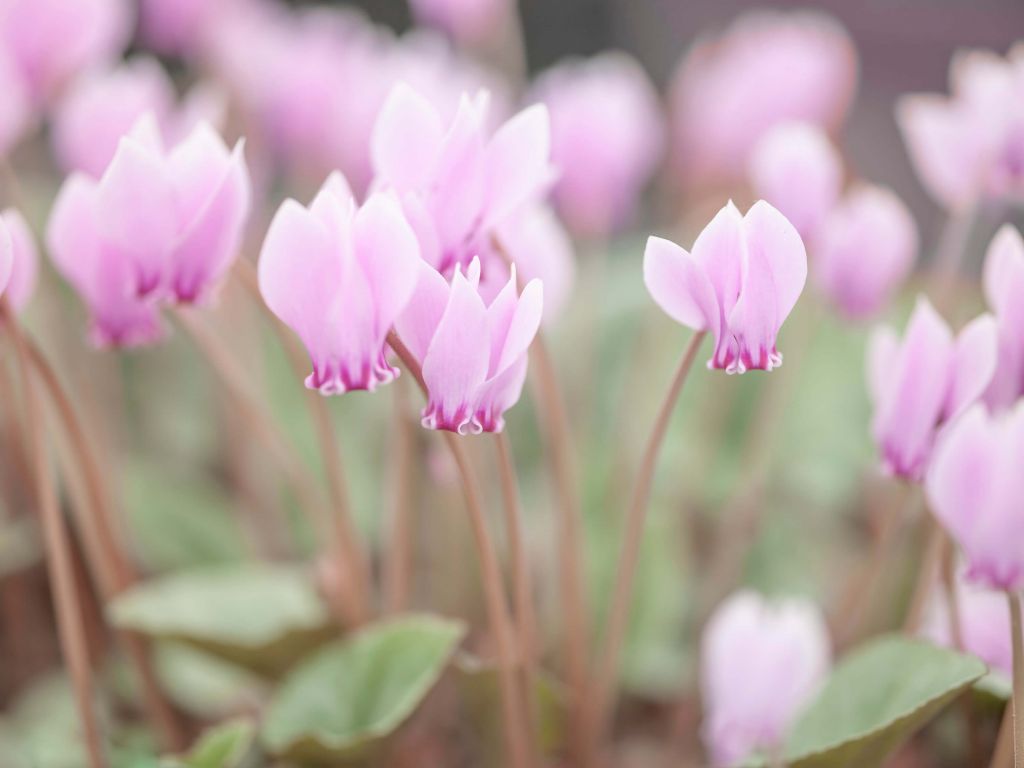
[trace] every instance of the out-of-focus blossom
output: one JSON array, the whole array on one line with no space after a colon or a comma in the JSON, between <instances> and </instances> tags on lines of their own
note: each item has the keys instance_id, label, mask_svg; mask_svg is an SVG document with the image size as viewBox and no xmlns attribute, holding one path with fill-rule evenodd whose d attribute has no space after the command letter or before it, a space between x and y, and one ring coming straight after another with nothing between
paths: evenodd
<instances>
[{"instance_id":1,"label":"out-of-focus blossom","mask_svg":"<svg viewBox=\"0 0 1024 768\"><path fill-rule=\"evenodd\" d=\"M331 175L307 209L293 200L285 201L271 223L259 260L259 285L268 307L300 336L310 355L314 367L305 385L326 395L356 390L371 390L394 379L398 372L385 358L385 337L411 297L417 281L418 243L395 198L385 193L372 194L363 206L357 207L346 180L338 172Z\"/></svg>"},{"instance_id":2,"label":"out-of-focus blossom","mask_svg":"<svg viewBox=\"0 0 1024 768\"><path fill-rule=\"evenodd\" d=\"M47 101L76 74L93 66L108 63L118 57L127 43L133 24L131 9L127 0L1 0L0 5L0 48L7 53L26 90L37 104Z\"/></svg>"},{"instance_id":3,"label":"out-of-focus blossom","mask_svg":"<svg viewBox=\"0 0 1024 768\"><path fill-rule=\"evenodd\" d=\"M979 404L970 409L939 441L927 477L926 487L930 506L936 516L962 550L967 568L964 575L969 581L991 589L1018 592L1024 585L1024 513L1020 501L1024 488L1024 478L1020 470L1020 458L1024 453L1024 404L1018 404L1013 410L992 416Z\"/></svg>"},{"instance_id":4,"label":"out-of-focus blossom","mask_svg":"<svg viewBox=\"0 0 1024 768\"><path fill-rule=\"evenodd\" d=\"M624 53L608 52L588 60L567 62L552 69L539 78L533 90L532 98L545 104L550 112L552 139L552 161L559 175L554 194L559 211L571 229L584 236L605 237L627 221L644 186L653 173L664 149L664 124L657 93L640 65Z\"/></svg>"},{"instance_id":5,"label":"out-of-focus blossom","mask_svg":"<svg viewBox=\"0 0 1024 768\"><path fill-rule=\"evenodd\" d=\"M223 103L211 89L199 87L192 92L181 107L177 108L173 83L157 62L148 58L137 58L114 69L89 71L74 83L54 113L53 139L57 155L65 171L79 170L98 178L110 163L121 139L144 114L152 112L160 128L163 140L171 146L184 138L201 120L218 125L223 117Z\"/></svg>"},{"instance_id":6,"label":"out-of-focus blossom","mask_svg":"<svg viewBox=\"0 0 1024 768\"><path fill-rule=\"evenodd\" d=\"M1005 59L987 51L960 52L954 57L950 69L951 96L913 95L904 97L898 105L897 118L917 173L924 186L937 202L951 209L963 208L984 197L1024 196L1024 45L1016 45Z\"/></svg>"},{"instance_id":7,"label":"out-of-focus blossom","mask_svg":"<svg viewBox=\"0 0 1024 768\"><path fill-rule=\"evenodd\" d=\"M575 278L575 264L571 239L549 206L537 205L528 207L514 214L495 228L495 233L509 261L515 264L520 274L528 279L539 279L544 286L544 322L548 323L559 317L568 301ZM482 252L491 265L502 259L502 255L494 253L494 248L485 248ZM492 268L488 274L498 274L495 280L503 279L507 270ZM485 296L492 295L494 291L484 291Z\"/></svg>"},{"instance_id":8,"label":"out-of-focus blossom","mask_svg":"<svg viewBox=\"0 0 1024 768\"><path fill-rule=\"evenodd\" d=\"M809 242L817 235L822 224L839 197L843 181L842 161L827 134L819 125L803 122L784 122L773 127L756 145L750 164L750 175L754 193L777 208L786 216L805 240Z\"/></svg>"},{"instance_id":9,"label":"out-of-focus blossom","mask_svg":"<svg viewBox=\"0 0 1024 768\"><path fill-rule=\"evenodd\" d=\"M968 324L955 339L948 326L925 298L920 297L901 341L890 327L876 329L870 340L867 355L868 384L874 406L873 433L886 471L911 480L920 480L924 475L940 430L954 420L982 395L992 378L996 367L997 331L994 319L989 315L982 315Z\"/></svg>"},{"instance_id":10,"label":"out-of-focus blossom","mask_svg":"<svg viewBox=\"0 0 1024 768\"><path fill-rule=\"evenodd\" d=\"M792 12L754 12L737 19L721 36L699 42L686 56L675 75L671 92L675 160L687 183L709 176L741 177L745 173L751 152L766 131L781 121L794 120L813 122L831 129L839 125L852 102L857 80L857 54L845 30L831 16L809 11Z\"/></svg>"},{"instance_id":11,"label":"out-of-focus blossom","mask_svg":"<svg viewBox=\"0 0 1024 768\"><path fill-rule=\"evenodd\" d=\"M7 208L0 215L10 237L12 248L12 262L5 294L12 307L17 311L23 310L33 295L38 277L38 253L34 238L28 224L17 209Z\"/></svg>"},{"instance_id":12,"label":"out-of-focus blossom","mask_svg":"<svg viewBox=\"0 0 1024 768\"><path fill-rule=\"evenodd\" d=\"M8 54L0 49L0 91L3 95L0 105L0 156L5 156L36 122L36 115L29 93Z\"/></svg>"},{"instance_id":13,"label":"out-of-focus blossom","mask_svg":"<svg viewBox=\"0 0 1024 768\"><path fill-rule=\"evenodd\" d=\"M410 0L410 6L416 18L422 22L439 28L458 41L477 43L494 38L498 29L509 20L510 15L514 12L514 4L508 0Z\"/></svg>"},{"instance_id":14,"label":"out-of-focus blossom","mask_svg":"<svg viewBox=\"0 0 1024 768\"><path fill-rule=\"evenodd\" d=\"M232 152L206 123L198 125L187 138L167 152L162 145L154 117L147 115L122 139L112 161L98 182L80 173L71 174L62 189L51 216L47 240L56 266L82 295L93 313L95 341L102 344L128 345L148 342L160 335L154 302L163 299L187 303L200 302L212 293L235 257L250 204L250 184L240 141Z\"/></svg>"},{"instance_id":15,"label":"out-of-focus blossom","mask_svg":"<svg viewBox=\"0 0 1024 768\"><path fill-rule=\"evenodd\" d=\"M205 47L208 35L229 13L246 5L255 5L249 0L139 0L139 20L140 38L147 47L161 54L191 55L199 52Z\"/></svg>"},{"instance_id":16,"label":"out-of-focus blossom","mask_svg":"<svg viewBox=\"0 0 1024 768\"><path fill-rule=\"evenodd\" d=\"M903 202L889 189L869 184L859 184L849 190L842 200L828 215L813 248L812 273L820 289L841 312L851 319L863 319L877 312L887 303L913 267L918 247L918 232L913 218Z\"/></svg>"},{"instance_id":17,"label":"out-of-focus blossom","mask_svg":"<svg viewBox=\"0 0 1024 768\"><path fill-rule=\"evenodd\" d=\"M818 608L810 602L795 598L769 602L754 592L742 591L732 596L719 607L709 621L702 637L701 690L705 714L702 734L713 763L720 766L733 765L757 753L771 755L781 749L788 729L802 709L818 691L831 666L830 642L824 620Z\"/></svg>"},{"instance_id":18,"label":"out-of-focus blossom","mask_svg":"<svg viewBox=\"0 0 1024 768\"><path fill-rule=\"evenodd\" d=\"M479 290L481 267L479 259L473 259L464 275L460 264L456 266L451 284L429 264L420 264L418 285L408 307L399 319L396 328L411 352L421 362L423 377L428 390L428 403L422 414L423 427L461 433L500 432L504 426L504 412L518 401L527 372L527 350L539 327L543 311L543 293L540 281L532 279L519 295L514 266L506 284L488 305L481 296Z\"/></svg>"},{"instance_id":19,"label":"out-of-focus blossom","mask_svg":"<svg viewBox=\"0 0 1024 768\"><path fill-rule=\"evenodd\" d=\"M1009 407L1024 394L1024 242L1019 231L1008 223L1002 227L989 246L985 259L983 277L984 290L989 306L996 316L999 332L999 347L997 369L984 399L990 407L997 409Z\"/></svg>"},{"instance_id":20,"label":"out-of-focus blossom","mask_svg":"<svg viewBox=\"0 0 1024 768\"><path fill-rule=\"evenodd\" d=\"M708 331L715 340L714 355L708 363L709 368L725 369L727 373L742 373L751 369L769 370L782 364L782 356L775 347L777 332L797 301L806 280L807 266L806 252L798 232L781 213L764 201L757 201L744 217L730 200L698 236L690 253L670 241L655 237L648 240L644 258L644 278L648 291L661 308L675 320L696 330Z\"/></svg>"},{"instance_id":21,"label":"out-of-focus blossom","mask_svg":"<svg viewBox=\"0 0 1024 768\"><path fill-rule=\"evenodd\" d=\"M960 620L959 632L964 650L978 657L988 665L992 671L1009 681L1012 676L1012 655L1010 617L1005 595L986 588L981 588L966 581L962 572L958 571L955 583L957 604ZM932 593L921 627L921 635L940 646L955 647L948 607L949 601L944 589L935 588Z\"/></svg>"},{"instance_id":22,"label":"out-of-focus blossom","mask_svg":"<svg viewBox=\"0 0 1024 768\"><path fill-rule=\"evenodd\" d=\"M14 254L13 253L13 241L5 221L0 218L0 294L3 294L7 289L13 269Z\"/></svg>"}]
</instances>

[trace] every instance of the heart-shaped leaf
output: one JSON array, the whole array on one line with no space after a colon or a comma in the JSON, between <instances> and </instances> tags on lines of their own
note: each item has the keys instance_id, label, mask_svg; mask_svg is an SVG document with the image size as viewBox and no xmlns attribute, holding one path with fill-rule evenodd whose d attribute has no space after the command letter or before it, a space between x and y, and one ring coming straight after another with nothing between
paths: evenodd
<instances>
[{"instance_id":1,"label":"heart-shaped leaf","mask_svg":"<svg viewBox=\"0 0 1024 768\"><path fill-rule=\"evenodd\" d=\"M870 768L881 765L888 755L986 672L986 666L977 658L895 635L874 640L845 658L835 669L823 689L794 726L786 747L786 764L793 768Z\"/></svg>"},{"instance_id":2,"label":"heart-shaped leaf","mask_svg":"<svg viewBox=\"0 0 1024 768\"><path fill-rule=\"evenodd\" d=\"M213 654L266 674L276 674L287 668L308 651L326 641L333 634L326 605L318 594L309 575L293 567L248 564L210 567L182 572L148 581L122 594L110 605L109 613L114 625L156 637L192 643Z\"/></svg>"},{"instance_id":3,"label":"heart-shaped leaf","mask_svg":"<svg viewBox=\"0 0 1024 768\"><path fill-rule=\"evenodd\" d=\"M252 722L246 719L239 719L222 723L205 731L186 755L164 759L163 768L238 768L252 748L255 734L255 728Z\"/></svg>"},{"instance_id":4,"label":"heart-shaped leaf","mask_svg":"<svg viewBox=\"0 0 1024 768\"><path fill-rule=\"evenodd\" d=\"M288 676L270 702L263 725L262 740L270 752L301 763L328 764L363 759L375 753L385 739L413 712L440 676L466 630L461 623L427 615L409 615L368 626L352 636L321 649Z\"/></svg>"}]
</instances>

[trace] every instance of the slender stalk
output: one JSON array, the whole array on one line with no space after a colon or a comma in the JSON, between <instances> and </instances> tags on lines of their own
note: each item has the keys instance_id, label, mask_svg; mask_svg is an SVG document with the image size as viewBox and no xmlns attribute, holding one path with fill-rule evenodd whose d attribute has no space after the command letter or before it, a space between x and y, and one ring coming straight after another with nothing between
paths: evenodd
<instances>
[{"instance_id":1,"label":"slender stalk","mask_svg":"<svg viewBox=\"0 0 1024 768\"><path fill-rule=\"evenodd\" d=\"M961 267L970 241L970 237L978 212L977 204L973 203L950 212L937 245L930 282L930 286L935 305L941 313L949 310L957 275Z\"/></svg>"},{"instance_id":2,"label":"slender stalk","mask_svg":"<svg viewBox=\"0 0 1024 768\"><path fill-rule=\"evenodd\" d=\"M1005 707L996 739L996 743L990 763L988 768L1012 768L1014 757L1014 708L1011 700Z\"/></svg>"},{"instance_id":3,"label":"slender stalk","mask_svg":"<svg viewBox=\"0 0 1024 768\"><path fill-rule=\"evenodd\" d=\"M921 561L915 586L905 619L903 629L906 634L915 634L920 626L942 558L943 550L945 546L945 536L941 528L930 513L924 516L926 548Z\"/></svg>"},{"instance_id":4,"label":"slender stalk","mask_svg":"<svg viewBox=\"0 0 1024 768\"><path fill-rule=\"evenodd\" d=\"M705 332L695 332L686 348L654 422L637 476L634 492L627 513L623 540L604 640L604 650L597 673L597 685L594 694L593 715L594 733L599 738L610 716L613 703L621 649L628 621L633 580L639 555L648 504L658 457L668 426L670 418L704 337Z\"/></svg>"},{"instance_id":5,"label":"slender stalk","mask_svg":"<svg viewBox=\"0 0 1024 768\"><path fill-rule=\"evenodd\" d=\"M6 300L0 300L0 311L13 344L19 372L26 422L25 439L33 470L33 481L46 551L47 570L53 597L60 646L70 676L90 767L103 768L108 765L101 739L99 723L93 696L93 682L85 631L84 617L74 577L69 535L60 508L45 445L45 426L42 410L31 376L30 360L17 319Z\"/></svg>"},{"instance_id":6,"label":"slender stalk","mask_svg":"<svg viewBox=\"0 0 1024 768\"><path fill-rule=\"evenodd\" d=\"M413 557L412 483L414 438L409 417L405 382L400 380L393 383L394 401L394 418L393 479L395 491L393 501L393 515L390 540L385 560L386 602L388 610L393 613L401 612L409 606Z\"/></svg>"},{"instance_id":7,"label":"slender stalk","mask_svg":"<svg viewBox=\"0 0 1024 768\"><path fill-rule=\"evenodd\" d=\"M522 699L515 673L516 664L513 631L496 549L487 528L482 508L481 495L466 454L457 436L443 431L442 435L459 471L471 527L477 549L489 621L498 649L498 669L506 740L512 765L521 768L537 764L531 758L526 718L522 710ZM417 383L426 396L427 390L419 363L395 332L388 333L387 342Z\"/></svg>"},{"instance_id":8,"label":"slender stalk","mask_svg":"<svg viewBox=\"0 0 1024 768\"><path fill-rule=\"evenodd\" d=\"M1024 648L1022 644L1022 623L1020 597L1016 592L1008 592L1007 596L1011 620L1013 672L1013 696L1012 705L1013 711L1014 755L1014 768L1024 768L1024 718L1021 714L1019 707L1024 703Z\"/></svg>"},{"instance_id":9,"label":"slender stalk","mask_svg":"<svg viewBox=\"0 0 1024 768\"><path fill-rule=\"evenodd\" d=\"M328 486L328 490L334 513L332 517L335 542L339 558L351 564L350 572L340 568L344 578L354 579L358 617L365 618L371 581L369 562L356 532L340 446L332 424L330 412L323 397L313 391L304 389L304 400L315 429ZM308 359L284 325L269 309L263 300L252 264L244 259L238 259L234 272L253 301L266 316L286 353L291 366L300 380L304 379L308 365Z\"/></svg>"}]
</instances>

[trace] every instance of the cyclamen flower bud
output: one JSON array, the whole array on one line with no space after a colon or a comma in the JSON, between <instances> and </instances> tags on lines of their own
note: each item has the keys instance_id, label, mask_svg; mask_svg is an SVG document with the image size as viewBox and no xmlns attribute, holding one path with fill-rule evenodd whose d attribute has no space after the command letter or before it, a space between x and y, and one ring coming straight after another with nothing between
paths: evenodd
<instances>
[{"instance_id":1,"label":"cyclamen flower bud","mask_svg":"<svg viewBox=\"0 0 1024 768\"><path fill-rule=\"evenodd\" d=\"M661 308L675 320L696 330L709 331L715 340L714 354L707 367L723 369L728 373L741 373L753 369L770 370L782 364L782 356L776 348L776 334L795 304L805 284L807 269L806 251L797 231L781 213L764 201L757 202L744 217L730 200L698 236L690 253L670 241L654 237L648 240L644 258L644 278L648 291Z\"/></svg>"},{"instance_id":2,"label":"cyclamen flower bud","mask_svg":"<svg viewBox=\"0 0 1024 768\"><path fill-rule=\"evenodd\" d=\"M337 172L330 176L307 209L292 199L284 202L271 223L259 260L259 287L268 307L302 339L312 359L313 369L305 385L326 395L356 390L371 390L394 379L399 373L385 359L385 336L411 297L416 281L419 251L415 236L393 197L385 193L372 194L363 206L357 207L345 179Z\"/></svg>"}]
</instances>

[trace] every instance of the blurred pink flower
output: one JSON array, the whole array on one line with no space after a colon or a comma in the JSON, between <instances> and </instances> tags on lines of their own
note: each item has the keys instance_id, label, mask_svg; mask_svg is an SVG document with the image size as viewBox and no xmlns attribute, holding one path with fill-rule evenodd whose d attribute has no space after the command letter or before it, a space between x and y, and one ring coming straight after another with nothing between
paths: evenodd
<instances>
[{"instance_id":1,"label":"blurred pink flower","mask_svg":"<svg viewBox=\"0 0 1024 768\"><path fill-rule=\"evenodd\" d=\"M897 119L919 178L936 201L950 209L964 208L983 197L1021 196L1024 192L1024 45L1017 44L1005 59L987 51L959 52L953 59L950 69L951 96L911 95L903 97L897 108Z\"/></svg>"},{"instance_id":2,"label":"blurred pink flower","mask_svg":"<svg viewBox=\"0 0 1024 768\"><path fill-rule=\"evenodd\" d=\"M273 219L262 248L259 263L259 285L267 306L301 338L311 357L313 369L305 385L326 395L356 390L372 390L393 380L398 373L385 359L385 337L411 297L417 281L418 244L394 197L381 193L371 195L364 205L358 208L344 177L336 172L330 176L307 209L292 199L284 202Z\"/></svg>"},{"instance_id":3,"label":"blurred pink flower","mask_svg":"<svg viewBox=\"0 0 1024 768\"><path fill-rule=\"evenodd\" d=\"M198 53L205 47L208 33L221 21L224 14L244 4L256 4L251 0L139 0L139 27L141 40L149 48L161 54L180 55L192 55Z\"/></svg>"},{"instance_id":4,"label":"blurred pink flower","mask_svg":"<svg viewBox=\"0 0 1024 768\"><path fill-rule=\"evenodd\" d=\"M121 139L144 114L151 112L159 125L163 140L172 145L181 140L202 120L215 125L221 124L225 105L211 89L199 87L192 91L180 108L176 104L174 85L156 60L140 56L113 69L90 71L74 82L55 110L53 117L53 140L56 153L64 171L78 170L98 178L110 163Z\"/></svg>"},{"instance_id":5,"label":"blurred pink flower","mask_svg":"<svg viewBox=\"0 0 1024 768\"><path fill-rule=\"evenodd\" d=\"M456 40L471 43L478 43L494 38L496 32L509 18L510 14L514 12L514 2L510 0L410 0L410 6L417 20L439 28Z\"/></svg>"},{"instance_id":6,"label":"blurred pink flower","mask_svg":"<svg viewBox=\"0 0 1024 768\"><path fill-rule=\"evenodd\" d=\"M5 293L9 284L13 270L14 254L13 240L4 219L0 219L0 294Z\"/></svg>"},{"instance_id":7,"label":"blurred pink flower","mask_svg":"<svg viewBox=\"0 0 1024 768\"><path fill-rule=\"evenodd\" d=\"M250 186L240 141L232 152L208 125L199 124L186 139L168 151L163 148L154 117L148 114L122 139L112 161L98 182L80 173L73 173L64 184L50 219L47 240L55 265L83 296L94 315L94 338L99 344L132 344L149 342L160 335L153 302L164 299L193 304L211 295L236 255L250 204Z\"/></svg>"},{"instance_id":8,"label":"blurred pink flower","mask_svg":"<svg viewBox=\"0 0 1024 768\"><path fill-rule=\"evenodd\" d=\"M34 126L38 119L33 106L30 93L7 53L0 49L0 92L3 96L0 106L0 157L5 156L30 129Z\"/></svg>"},{"instance_id":9,"label":"blurred pink flower","mask_svg":"<svg viewBox=\"0 0 1024 768\"><path fill-rule=\"evenodd\" d=\"M960 623L960 634L964 650L978 657L988 665L991 671L999 675L1009 682L1012 676L1012 655L1010 617L1005 595L968 583L959 568L955 584ZM933 589L921 627L922 636L941 646L955 648L952 634L948 606L949 602L944 589Z\"/></svg>"},{"instance_id":10,"label":"blurred pink flower","mask_svg":"<svg viewBox=\"0 0 1024 768\"><path fill-rule=\"evenodd\" d=\"M38 278L38 253L34 237L27 223L20 212L14 208L7 208L0 213L0 217L10 237L12 248L12 261L6 288L5 295L15 311L21 311L26 307L34 292Z\"/></svg>"},{"instance_id":11,"label":"blurred pink flower","mask_svg":"<svg viewBox=\"0 0 1024 768\"><path fill-rule=\"evenodd\" d=\"M108 63L119 57L131 34L133 23L131 7L126 0L0 0L0 49L7 52L27 91L37 105L47 101L76 74L92 66Z\"/></svg>"},{"instance_id":12,"label":"blurred pink flower","mask_svg":"<svg viewBox=\"0 0 1024 768\"><path fill-rule=\"evenodd\" d=\"M1018 592L1024 585L1024 511L1020 503L1024 481L1020 468L1020 458L1024 453L1024 404L1018 403L1013 410L991 417L980 403L971 408L939 441L927 475L926 489L931 510L962 550L967 567L965 576L969 581L991 589Z\"/></svg>"},{"instance_id":13,"label":"blurred pink flower","mask_svg":"<svg viewBox=\"0 0 1024 768\"><path fill-rule=\"evenodd\" d=\"M992 409L1008 408L1024 394L1024 242L1019 231L1007 223L998 232L989 246L985 259L983 274L983 285L988 304L996 317L999 330L999 348L996 372L985 394L985 401Z\"/></svg>"},{"instance_id":14,"label":"blurred pink flower","mask_svg":"<svg viewBox=\"0 0 1024 768\"><path fill-rule=\"evenodd\" d=\"M734 765L759 752L771 755L782 748L788 729L823 684L831 665L830 641L824 619L816 605L804 600L794 598L770 602L750 590L735 594L718 607L704 630L701 646L701 692L705 714L702 735L713 763L718 766Z\"/></svg>"},{"instance_id":15,"label":"blurred pink flower","mask_svg":"<svg viewBox=\"0 0 1024 768\"><path fill-rule=\"evenodd\" d=\"M683 59L674 78L671 92L674 153L679 172L688 184L708 176L738 178L745 172L751 151L767 130L781 121L796 120L812 122L833 130L843 121L855 93L857 78L857 55L845 30L830 16L810 11L784 13L758 11L739 17L720 37L701 40Z\"/></svg>"},{"instance_id":16,"label":"blurred pink flower","mask_svg":"<svg viewBox=\"0 0 1024 768\"><path fill-rule=\"evenodd\" d=\"M812 123L787 121L776 125L757 143L750 161L750 177L755 194L773 205L790 220L805 241L810 242L819 232L823 222L838 200L843 185L843 170L841 158L823 128Z\"/></svg>"},{"instance_id":17,"label":"blurred pink flower","mask_svg":"<svg viewBox=\"0 0 1024 768\"><path fill-rule=\"evenodd\" d=\"M923 477L940 430L954 420L982 395L991 380L996 367L997 331L994 319L989 315L982 315L968 324L955 339L948 326L925 298L920 297L901 341L892 328L880 327L872 334L867 351L867 377L874 408L872 431L886 469L893 474L915 481Z\"/></svg>"},{"instance_id":18,"label":"blurred pink flower","mask_svg":"<svg viewBox=\"0 0 1024 768\"><path fill-rule=\"evenodd\" d=\"M644 257L644 279L648 290L658 305L677 322L695 329L710 332L715 341L714 354L707 367L723 369L728 373L742 373L751 369L769 370L782 364L782 356L776 348L776 334L798 299L806 281L807 263L805 248L796 230L780 212L762 200L754 204L744 217L730 200L698 236L690 253L670 241L655 237L649 238Z\"/></svg>"},{"instance_id":19,"label":"blurred pink flower","mask_svg":"<svg viewBox=\"0 0 1024 768\"><path fill-rule=\"evenodd\" d=\"M839 203L828 215L813 248L812 274L821 290L840 311L851 319L863 319L877 312L890 300L913 267L918 247L918 234L915 221L902 201L889 189L869 184L858 184L850 189Z\"/></svg>"},{"instance_id":20,"label":"blurred pink flower","mask_svg":"<svg viewBox=\"0 0 1024 768\"><path fill-rule=\"evenodd\" d=\"M421 362L423 375L428 391L428 403L422 414L423 427L461 433L500 432L504 426L504 412L518 401L525 380L528 362L527 351L539 327L543 311L543 290L539 280L531 280L519 295L514 266L506 284L488 305L478 291L481 271L480 259L473 258L465 275L457 264L450 284L434 268L424 263L419 266L419 280L411 302L396 324L398 332L414 356Z\"/></svg>"},{"instance_id":21,"label":"blurred pink flower","mask_svg":"<svg viewBox=\"0 0 1024 768\"><path fill-rule=\"evenodd\" d=\"M559 175L554 194L559 211L573 231L584 236L605 238L629 219L643 188L654 172L664 150L664 122L657 92L638 63L624 53L607 52L586 60L572 61L556 66L539 77L532 92L532 99L546 104L551 117L552 161Z\"/></svg>"}]
</instances>

